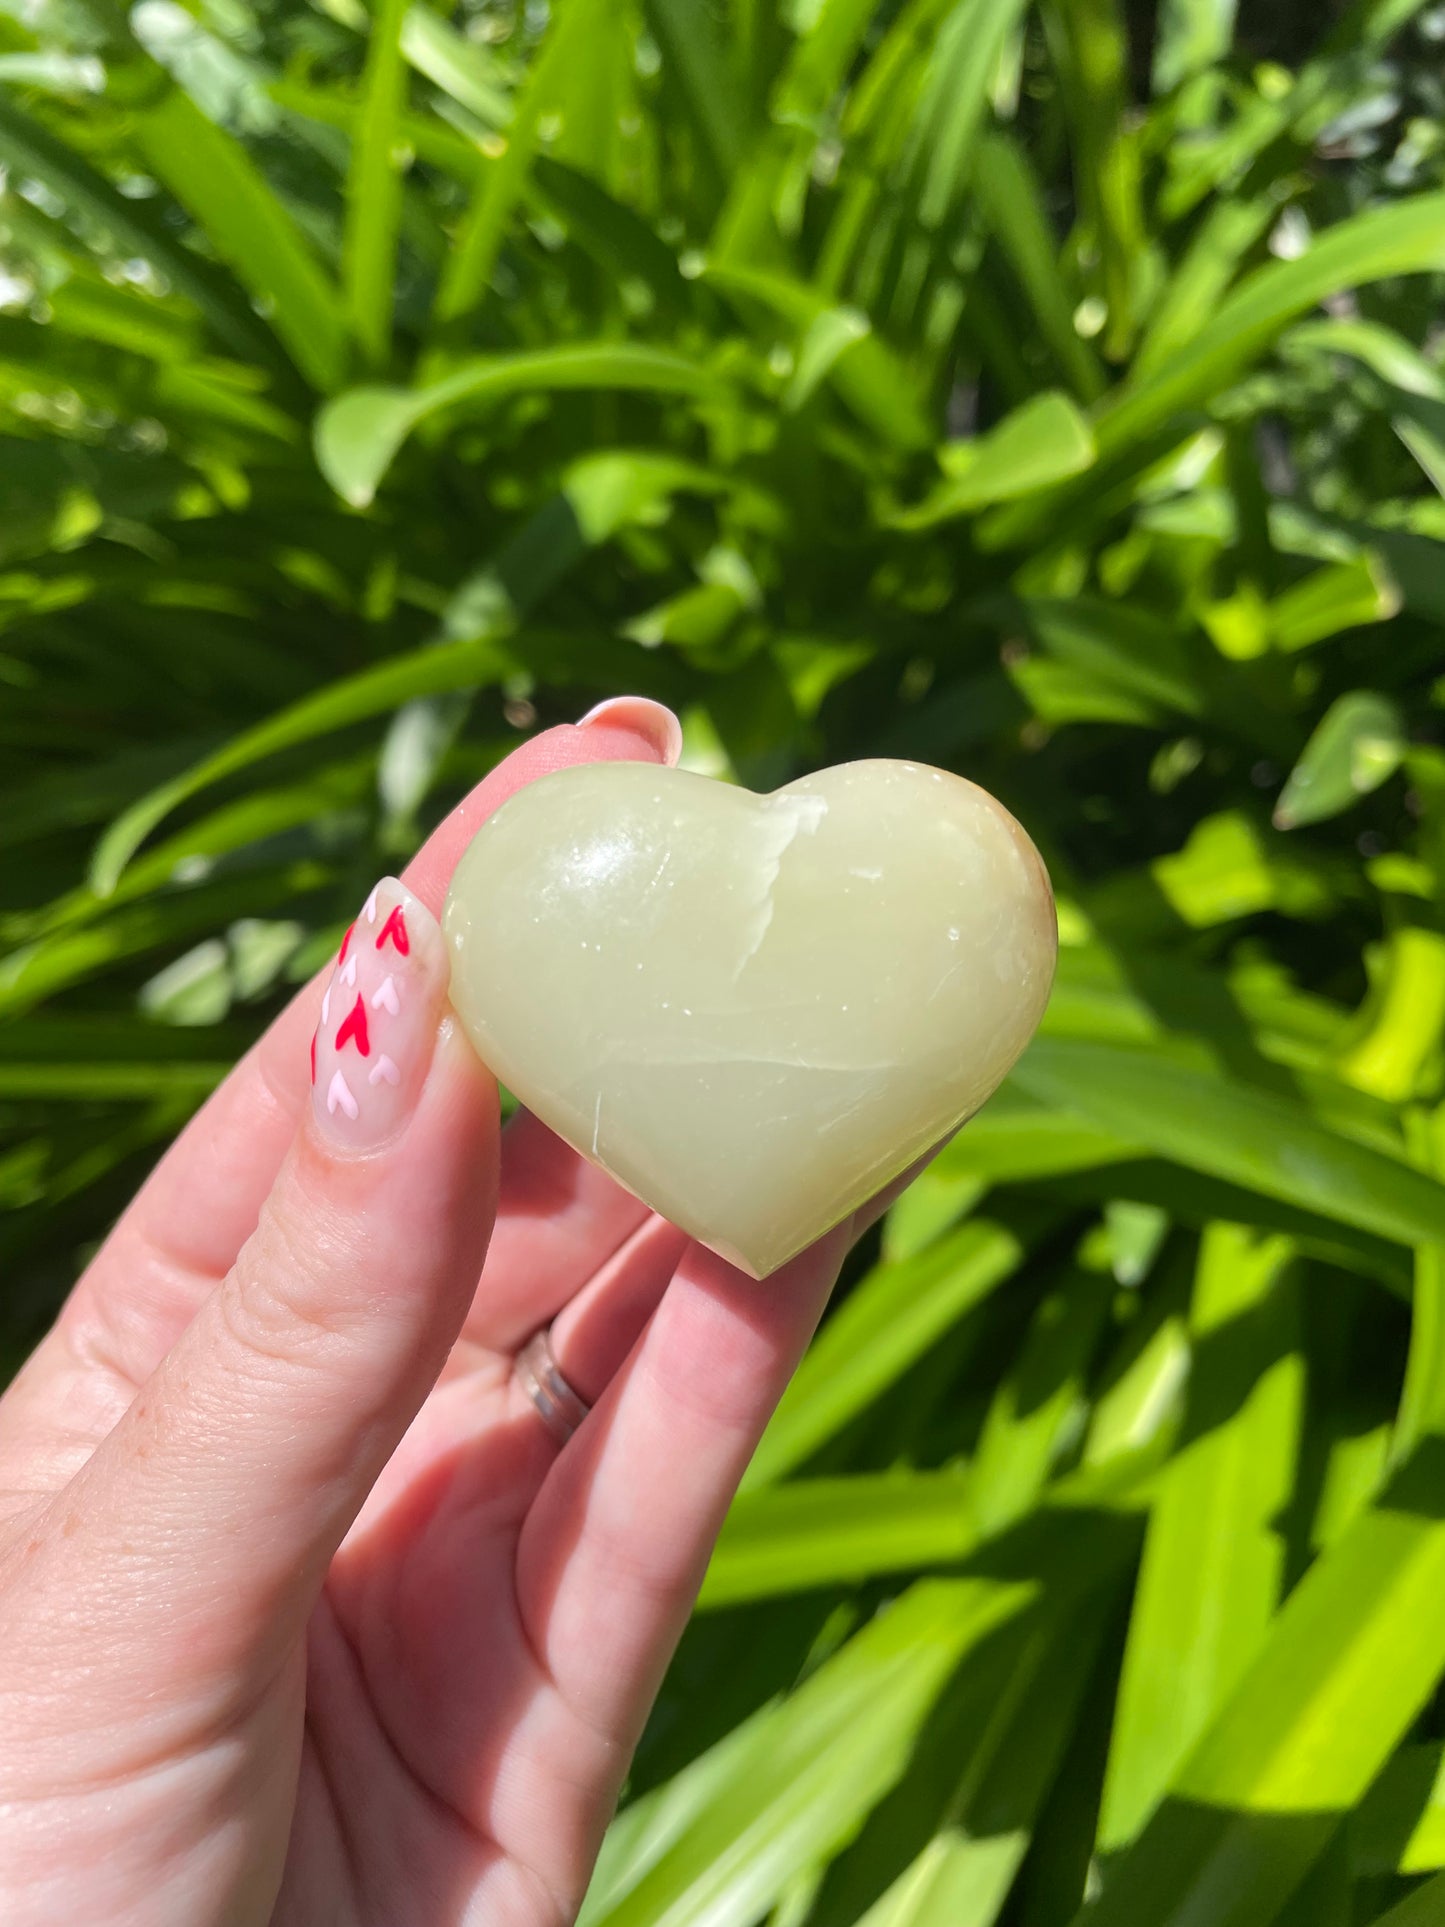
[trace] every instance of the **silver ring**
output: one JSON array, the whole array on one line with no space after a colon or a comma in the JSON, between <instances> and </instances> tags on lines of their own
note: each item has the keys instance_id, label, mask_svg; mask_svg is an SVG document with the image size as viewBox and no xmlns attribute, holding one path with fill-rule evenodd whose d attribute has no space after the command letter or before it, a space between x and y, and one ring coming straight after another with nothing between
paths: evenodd
<instances>
[{"instance_id":1,"label":"silver ring","mask_svg":"<svg viewBox=\"0 0 1445 1927\"><path fill-rule=\"evenodd\" d=\"M517 1356L514 1369L518 1381L550 1432L561 1443L565 1443L576 1431L588 1414L590 1408L563 1377L553 1354L548 1331L544 1329L534 1334Z\"/></svg>"}]
</instances>

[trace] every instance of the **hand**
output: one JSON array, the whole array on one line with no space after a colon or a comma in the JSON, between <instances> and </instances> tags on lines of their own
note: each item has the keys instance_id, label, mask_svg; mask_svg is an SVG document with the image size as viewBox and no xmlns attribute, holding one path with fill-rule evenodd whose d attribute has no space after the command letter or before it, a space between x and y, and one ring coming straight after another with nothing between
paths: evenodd
<instances>
[{"instance_id":1,"label":"hand","mask_svg":"<svg viewBox=\"0 0 1445 1927\"><path fill-rule=\"evenodd\" d=\"M193 1121L123 1217L0 1406L0 1912L8 1927L279 1922L556 1927L574 1917L622 1778L737 1481L821 1311L851 1233L842 1226L761 1288L651 1214L524 1114L499 1133L496 1090L449 1018L438 911L452 867L481 820L511 792L552 768L597 758L676 760L676 722L653 704L626 701L533 740L491 775L433 836L400 883L383 882L349 936L345 961L303 991ZM595 1411L561 1449L512 1374L517 1348L549 1322L560 1370Z\"/></svg>"}]
</instances>

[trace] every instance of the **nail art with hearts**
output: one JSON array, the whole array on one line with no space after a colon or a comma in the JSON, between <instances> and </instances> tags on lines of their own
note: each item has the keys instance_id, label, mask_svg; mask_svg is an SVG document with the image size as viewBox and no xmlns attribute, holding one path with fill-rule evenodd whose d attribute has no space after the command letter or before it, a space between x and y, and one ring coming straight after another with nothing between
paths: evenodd
<instances>
[{"instance_id":1,"label":"nail art with hearts","mask_svg":"<svg viewBox=\"0 0 1445 1927\"><path fill-rule=\"evenodd\" d=\"M381 879L343 938L311 1046L312 1101L316 1120L323 1133L349 1149L368 1149L385 1141L399 1129L413 1108L430 1065L449 980L449 962L440 929L428 910L394 877Z\"/></svg>"}]
</instances>

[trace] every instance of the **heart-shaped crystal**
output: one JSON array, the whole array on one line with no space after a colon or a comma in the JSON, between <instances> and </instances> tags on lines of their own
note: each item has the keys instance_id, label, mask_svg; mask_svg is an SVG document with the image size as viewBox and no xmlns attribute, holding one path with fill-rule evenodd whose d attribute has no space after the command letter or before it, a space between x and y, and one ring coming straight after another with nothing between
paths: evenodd
<instances>
[{"instance_id":1,"label":"heart-shaped crystal","mask_svg":"<svg viewBox=\"0 0 1445 1927\"><path fill-rule=\"evenodd\" d=\"M452 1002L479 1055L540 1119L668 1219L760 1278L845 1217L980 1106L1024 1048L1047 1002L1056 952L1055 918L1047 874L1028 836L984 790L952 775L907 762L868 761L827 769L764 797L683 771L619 762L567 767L513 794L482 827L457 866L443 918L452 960Z\"/></svg>"}]
</instances>

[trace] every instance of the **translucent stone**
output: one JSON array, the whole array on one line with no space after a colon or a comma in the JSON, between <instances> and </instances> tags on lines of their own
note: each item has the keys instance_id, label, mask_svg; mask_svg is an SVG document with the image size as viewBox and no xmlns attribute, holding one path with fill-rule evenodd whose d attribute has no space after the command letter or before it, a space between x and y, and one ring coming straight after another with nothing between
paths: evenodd
<instances>
[{"instance_id":1,"label":"translucent stone","mask_svg":"<svg viewBox=\"0 0 1445 1927\"><path fill-rule=\"evenodd\" d=\"M827 769L764 797L686 772L630 763L587 764L551 774L513 795L483 826L459 863L444 910L455 1009L480 1056L537 1116L657 1211L756 1277L764 1276L852 1211L981 1105L1025 1047L1047 1003L1057 949L1053 899L1043 863L1020 825L987 793L958 777L907 762L868 761Z\"/></svg>"}]
</instances>

